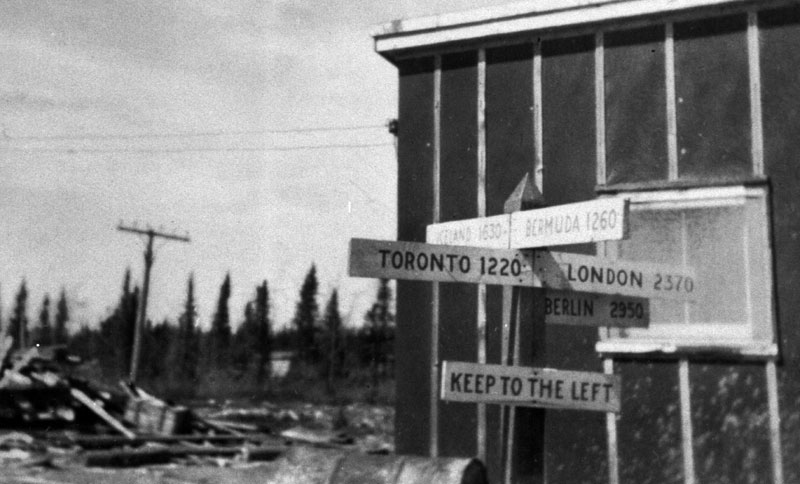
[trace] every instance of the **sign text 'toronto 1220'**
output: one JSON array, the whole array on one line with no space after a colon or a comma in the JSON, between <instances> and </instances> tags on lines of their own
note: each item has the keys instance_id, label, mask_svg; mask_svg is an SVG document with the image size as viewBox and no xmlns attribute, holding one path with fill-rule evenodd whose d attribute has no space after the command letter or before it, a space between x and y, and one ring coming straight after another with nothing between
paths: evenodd
<instances>
[{"instance_id":1,"label":"sign text 'toronto 1220'","mask_svg":"<svg viewBox=\"0 0 800 484\"><path fill-rule=\"evenodd\" d=\"M620 380L618 376L600 373L555 370L526 367L478 364L473 363L444 361L442 370L441 399L449 401L506 404L519 406L620 412Z\"/></svg>"},{"instance_id":2,"label":"sign text 'toronto 1220'","mask_svg":"<svg viewBox=\"0 0 800 484\"><path fill-rule=\"evenodd\" d=\"M412 242L400 242L353 238L350 243L349 276L446 282L458 282L520 286L534 286L534 274L531 254L524 251L507 249L503 250L428 244Z\"/></svg>"},{"instance_id":3,"label":"sign text 'toronto 1220'","mask_svg":"<svg viewBox=\"0 0 800 484\"><path fill-rule=\"evenodd\" d=\"M605 294L616 294L626 296L693 301L699 287L692 268L635 261L603 259L599 257L539 250L534 251L453 246L353 238L350 242L349 276L359 277L522 286Z\"/></svg>"},{"instance_id":4,"label":"sign text 'toronto 1220'","mask_svg":"<svg viewBox=\"0 0 800 484\"><path fill-rule=\"evenodd\" d=\"M532 248L613 240L623 240L627 235L629 200L621 198L608 198L543 208L487 217L451 221L428 225L426 231L426 242L433 244L503 249L512 248Z\"/></svg>"}]
</instances>

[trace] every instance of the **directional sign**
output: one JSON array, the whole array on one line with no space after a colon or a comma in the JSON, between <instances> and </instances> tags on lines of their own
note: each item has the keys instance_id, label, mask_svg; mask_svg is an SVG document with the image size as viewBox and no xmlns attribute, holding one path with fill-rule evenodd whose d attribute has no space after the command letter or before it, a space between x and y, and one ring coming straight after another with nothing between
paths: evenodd
<instances>
[{"instance_id":1,"label":"directional sign","mask_svg":"<svg viewBox=\"0 0 800 484\"><path fill-rule=\"evenodd\" d=\"M426 243L459 246L467 246L502 249L509 249L511 218L509 214L488 217L468 219L428 225L426 233Z\"/></svg>"},{"instance_id":2,"label":"directional sign","mask_svg":"<svg viewBox=\"0 0 800 484\"><path fill-rule=\"evenodd\" d=\"M441 399L449 401L506 404L521 406L620 412L620 380L618 376L596 373L533 368L444 361L442 370Z\"/></svg>"},{"instance_id":3,"label":"directional sign","mask_svg":"<svg viewBox=\"0 0 800 484\"><path fill-rule=\"evenodd\" d=\"M610 198L517 212L489 217L467 219L427 225L426 242L435 244L492 248L531 248L612 240L621 240L627 237L628 200L620 198Z\"/></svg>"},{"instance_id":4,"label":"directional sign","mask_svg":"<svg viewBox=\"0 0 800 484\"><path fill-rule=\"evenodd\" d=\"M688 301L694 300L698 287L693 269L684 267L634 261L602 259L598 257L567 253L544 251L536 251L534 265L536 276L546 288L609 294L617 294L630 296Z\"/></svg>"},{"instance_id":5,"label":"directional sign","mask_svg":"<svg viewBox=\"0 0 800 484\"><path fill-rule=\"evenodd\" d=\"M411 242L399 242L364 239L351 239L350 246L349 275L359 277L365 277L487 284L534 286L534 279L530 254L524 251L514 250L503 250L428 244Z\"/></svg>"},{"instance_id":6,"label":"directional sign","mask_svg":"<svg viewBox=\"0 0 800 484\"><path fill-rule=\"evenodd\" d=\"M530 248L624 239L627 235L629 200L621 198L607 198L596 200L511 213L511 225L510 248Z\"/></svg>"},{"instance_id":7,"label":"directional sign","mask_svg":"<svg viewBox=\"0 0 800 484\"><path fill-rule=\"evenodd\" d=\"M600 294L547 289L541 291L543 304L545 324L555 324L585 326L623 327L648 327L650 312L649 299L628 296Z\"/></svg>"},{"instance_id":8,"label":"directional sign","mask_svg":"<svg viewBox=\"0 0 800 484\"><path fill-rule=\"evenodd\" d=\"M540 287L581 292L688 301L693 301L699 285L691 268L644 262L606 259L593 256L545 251L535 251L535 256L524 250L505 250L353 238L350 243L349 276L378 278ZM612 305L610 300L607 304L610 312Z\"/></svg>"}]
</instances>

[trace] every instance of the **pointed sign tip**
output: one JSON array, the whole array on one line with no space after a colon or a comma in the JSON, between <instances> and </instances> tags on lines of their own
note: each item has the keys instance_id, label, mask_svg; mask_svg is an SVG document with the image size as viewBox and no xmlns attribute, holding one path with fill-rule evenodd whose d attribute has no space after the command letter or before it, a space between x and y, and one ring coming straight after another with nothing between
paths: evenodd
<instances>
[{"instance_id":1,"label":"pointed sign tip","mask_svg":"<svg viewBox=\"0 0 800 484\"><path fill-rule=\"evenodd\" d=\"M530 180L529 174L527 172L504 204L504 212L509 213L544 206L544 199L540 191L534 186Z\"/></svg>"}]
</instances>

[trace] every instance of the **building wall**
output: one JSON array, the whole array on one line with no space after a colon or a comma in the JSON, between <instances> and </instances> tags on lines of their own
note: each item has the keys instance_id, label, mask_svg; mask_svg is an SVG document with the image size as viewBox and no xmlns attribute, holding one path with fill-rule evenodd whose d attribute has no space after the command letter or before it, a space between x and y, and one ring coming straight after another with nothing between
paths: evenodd
<instances>
[{"instance_id":1,"label":"building wall","mask_svg":"<svg viewBox=\"0 0 800 484\"><path fill-rule=\"evenodd\" d=\"M605 138L597 142L595 36L516 39L485 49L485 128L478 125L479 46L466 46L441 55L441 84L437 87L433 56L399 62L400 84L399 189L399 240L423 241L427 223L478 217L480 193L484 194L486 215L502 213L503 203L524 174L535 172L537 145L542 152L542 192L549 206L596 198L596 185L718 183L759 178L753 152L747 14L734 12L677 21L672 25L674 37L677 153L669 154L664 53L665 24L605 27L603 65ZM795 293L800 285L800 221L796 189L800 184L800 71L800 6L758 12L764 174L770 191L775 313L780 354L777 363L784 482L800 482L800 331L796 322L800 309ZM710 357L687 355L694 472L698 482L772 482L773 472L766 360L746 360L735 355ZM683 443L687 422L682 421L678 357L617 356L613 370L622 377L622 409L617 420L620 483L685 482L686 462ZM432 284L400 281L398 287L397 382L397 452L426 455L430 452L430 331L434 312ZM545 465L548 482L608 482L608 447L605 414L550 409L546 413ZM477 442L478 409L474 404L438 402L438 454L469 457L483 450L494 482L500 475L500 415L497 407L486 408L486 444ZM439 284L439 359L478 361L478 288L460 284ZM547 366L569 370L602 371L602 361L596 351L597 329L548 326L546 342ZM501 287L486 288L486 362L500 363ZM541 55L541 126L536 126L533 80L535 51ZM598 182L598 146L604 147L605 179ZM558 249L594 255L593 244ZM478 151L485 142L486 170L481 174ZM436 108L441 121L439 143L434 142ZM438 109L433 102L437 88L442 98ZM670 165L670 156L677 157L677 173ZM440 183L435 186L437 159Z\"/></svg>"}]
</instances>

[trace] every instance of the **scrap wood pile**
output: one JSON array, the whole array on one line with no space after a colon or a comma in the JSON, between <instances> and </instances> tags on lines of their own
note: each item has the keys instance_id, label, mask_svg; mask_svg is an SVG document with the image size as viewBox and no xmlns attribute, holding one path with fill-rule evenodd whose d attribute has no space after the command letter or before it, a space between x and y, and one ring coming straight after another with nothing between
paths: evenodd
<instances>
[{"instance_id":1,"label":"scrap wood pile","mask_svg":"<svg viewBox=\"0 0 800 484\"><path fill-rule=\"evenodd\" d=\"M357 450L352 438L340 432L306 429L299 425L275 434L271 428L227 419L224 411L213 418L203 418L190 408L170 404L129 383L120 383L119 388L109 390L89 381L69 376L68 367L80 362L67 354L64 347L31 348L24 351L9 352L8 337L0 350L0 466L87 466L120 467L170 463L228 465L240 462L271 461L283 454L289 446L299 444ZM375 447L380 452L385 452L385 447ZM293 422L290 411L288 421Z\"/></svg>"}]
</instances>

